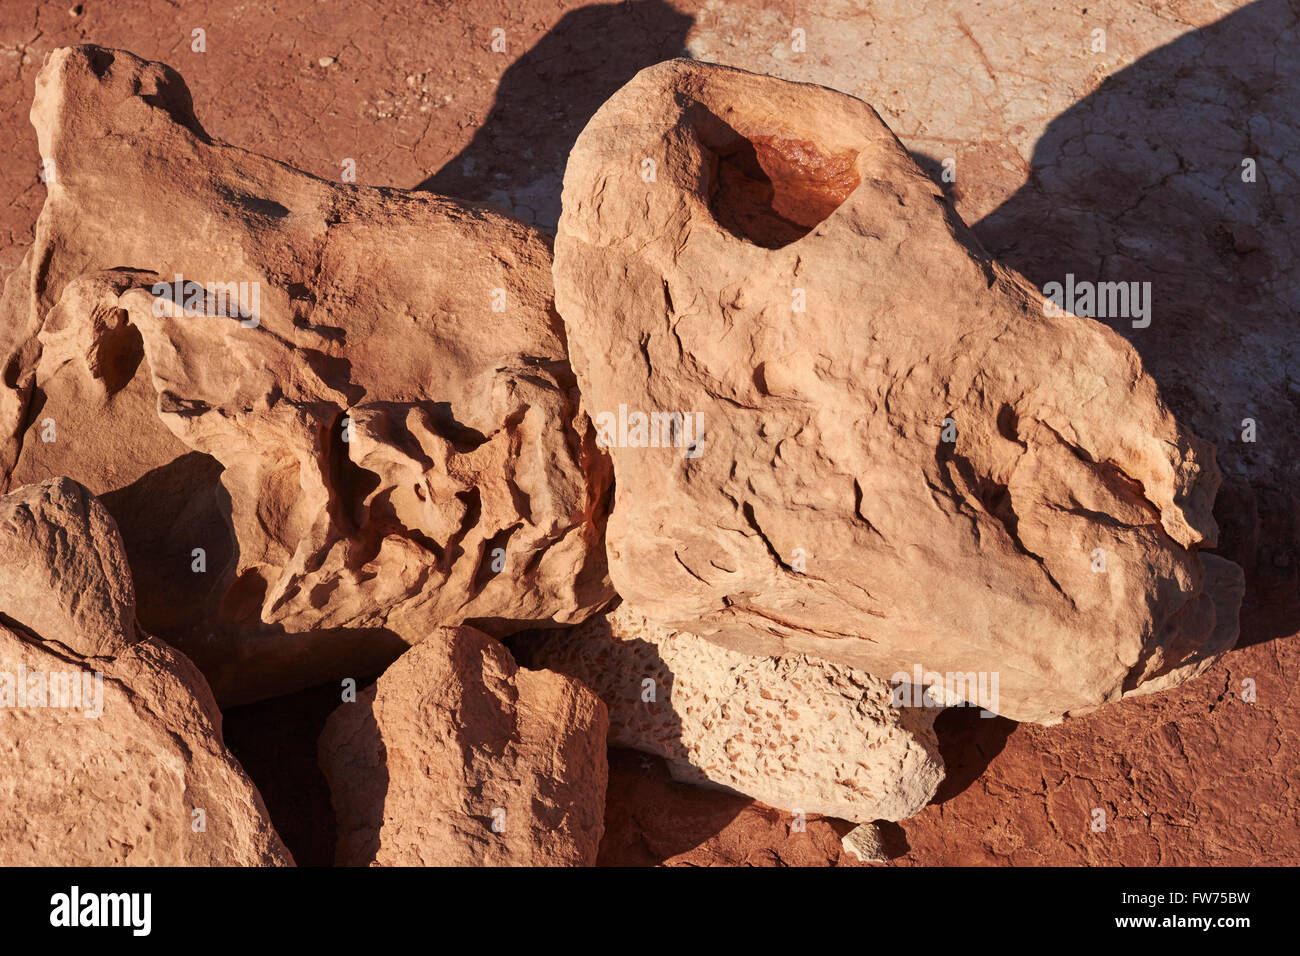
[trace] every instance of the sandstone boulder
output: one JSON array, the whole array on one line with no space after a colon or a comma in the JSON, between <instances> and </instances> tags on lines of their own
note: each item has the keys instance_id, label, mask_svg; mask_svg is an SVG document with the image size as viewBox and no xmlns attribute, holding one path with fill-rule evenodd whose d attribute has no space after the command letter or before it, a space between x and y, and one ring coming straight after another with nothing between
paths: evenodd
<instances>
[{"instance_id":1,"label":"sandstone boulder","mask_svg":"<svg viewBox=\"0 0 1300 956\"><path fill-rule=\"evenodd\" d=\"M610 465L595 449L568 363L562 326L552 306L548 237L504 214L422 193L332 184L212 139L195 118L186 85L172 69L122 52L87 46L54 51L40 72L31 117L51 178L33 246L0 300L6 373L0 393L1 467L14 485L65 473L87 484L120 521L140 593L142 623L194 656L224 702L248 701L343 676L374 674L433 627L469 621L494 634L578 622L609 599L601 526Z\"/></svg>"},{"instance_id":2,"label":"sandstone boulder","mask_svg":"<svg viewBox=\"0 0 1300 956\"><path fill-rule=\"evenodd\" d=\"M572 629L539 635L526 651L529 663L578 678L599 695L609 709L610 743L664 756L675 780L732 790L775 808L862 822L905 819L918 813L935 794L944 772L932 723L942 707L893 707L894 692L888 682L846 666L806 657L758 658L724 648L687 633L659 628L625 605Z\"/></svg>"},{"instance_id":3,"label":"sandstone boulder","mask_svg":"<svg viewBox=\"0 0 1300 956\"><path fill-rule=\"evenodd\" d=\"M556 297L584 401L613 460L617 490L607 535L611 579L622 598L650 619L755 655L807 654L883 676L901 672L998 673L1002 715L1049 723L1118 698L1156 672L1173 673L1236 630L1238 595L1205 569L1199 550L1216 542L1211 509L1219 481L1213 448L1175 421L1133 348L1098 322L1051 311L1028 281L991 260L875 112L847 94L678 59L645 69L605 104L578 138L567 167L555 257Z\"/></svg>"},{"instance_id":4,"label":"sandstone boulder","mask_svg":"<svg viewBox=\"0 0 1300 956\"><path fill-rule=\"evenodd\" d=\"M473 866L490 865L562 866L594 864L601 836L608 771L606 752L607 715L599 699L576 681L554 673L519 669L503 645L470 627L454 627L435 632L400 657L375 683L330 715L319 742L320 764L328 779L338 823L337 865Z\"/></svg>"},{"instance_id":5,"label":"sandstone boulder","mask_svg":"<svg viewBox=\"0 0 1300 956\"><path fill-rule=\"evenodd\" d=\"M222 742L220 713L202 676L182 654L138 629L132 584L113 519L86 489L65 478L22 487L0 499L0 806L0 865L77 866L134 865L290 865L293 861L272 826L259 793Z\"/></svg>"}]
</instances>

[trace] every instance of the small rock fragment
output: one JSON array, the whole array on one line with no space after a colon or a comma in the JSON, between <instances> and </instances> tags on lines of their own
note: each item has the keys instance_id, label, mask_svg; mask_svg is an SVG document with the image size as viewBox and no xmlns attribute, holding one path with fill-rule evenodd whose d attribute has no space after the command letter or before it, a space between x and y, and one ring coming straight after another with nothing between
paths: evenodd
<instances>
[{"instance_id":1,"label":"small rock fragment","mask_svg":"<svg viewBox=\"0 0 1300 956\"><path fill-rule=\"evenodd\" d=\"M890 858L884 849L879 827L872 823L862 823L841 838L843 849L862 862L885 862Z\"/></svg>"}]
</instances>

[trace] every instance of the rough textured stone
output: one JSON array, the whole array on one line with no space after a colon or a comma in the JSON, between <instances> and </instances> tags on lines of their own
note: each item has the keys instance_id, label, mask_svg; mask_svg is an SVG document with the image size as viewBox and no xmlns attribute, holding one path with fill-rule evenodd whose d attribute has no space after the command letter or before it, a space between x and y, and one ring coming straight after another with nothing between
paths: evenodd
<instances>
[{"instance_id":1,"label":"rough textured stone","mask_svg":"<svg viewBox=\"0 0 1300 956\"><path fill-rule=\"evenodd\" d=\"M59 642L84 657L112 656L136 635L135 602L131 576L114 521L101 504L80 484L61 478L26 487L0 498L0 611L32 633Z\"/></svg>"},{"instance_id":2,"label":"rough textured stone","mask_svg":"<svg viewBox=\"0 0 1300 956\"><path fill-rule=\"evenodd\" d=\"M187 88L175 71L122 52L87 46L53 51L39 76L31 118L53 174L33 247L8 284L0 307L6 368L0 415L8 439L1 462L15 484L64 473L84 481L120 517L142 600L141 621L195 657L224 701L250 700L344 675L374 673L433 626L469 621L497 635L528 626L575 623L609 599L600 527L609 464L594 452L551 301L549 241L530 227L503 214L426 194L331 184L212 139L194 117ZM202 301L158 295L177 278L207 286ZM205 549L206 570L194 572L194 548Z\"/></svg>"},{"instance_id":3,"label":"rough textured stone","mask_svg":"<svg viewBox=\"0 0 1300 956\"><path fill-rule=\"evenodd\" d=\"M529 663L578 678L600 696L609 710L610 742L665 757L675 780L730 789L776 808L858 821L899 820L915 815L931 800L943 776L943 764L932 727L937 708L891 706L892 689L886 681L846 667L806 657L754 658L687 634L657 627L624 605L568 631L543 635L525 651Z\"/></svg>"},{"instance_id":4,"label":"rough textured stone","mask_svg":"<svg viewBox=\"0 0 1300 956\"><path fill-rule=\"evenodd\" d=\"M0 498L0 865L285 865L293 862L269 821L261 796L223 744L220 713L202 676L182 654L139 630L135 620L132 584L113 520L88 490L64 478L24 487Z\"/></svg>"},{"instance_id":5,"label":"rough textured stone","mask_svg":"<svg viewBox=\"0 0 1300 956\"><path fill-rule=\"evenodd\" d=\"M519 669L504 646L470 627L440 629L403 655L370 687L330 715L319 742L320 763L329 781L338 823L338 865L591 865L595 860L602 833L608 766L605 747L608 719L601 700L574 680L552 673Z\"/></svg>"},{"instance_id":6,"label":"rough textured stone","mask_svg":"<svg viewBox=\"0 0 1300 956\"><path fill-rule=\"evenodd\" d=\"M1227 557L1248 566L1258 547L1259 574L1250 573L1239 645L1199 680L1050 728L1019 727L1003 751L959 797L905 823L918 863L1290 864L1300 848L1300 788L1294 785L1300 712L1288 704L1300 651L1297 539L1297 417L1291 412L1297 336L1292 296L1300 247L1284 237L1300 202L1293 171L1300 146L1294 13L1285 0L1093 0L1084 10L1006 0L930 5L864 0L830 0L795 11L756 0L685 0L595 4L574 0L428 4L395 0L380 10L339 7L323 19L314 0L210 8L208 54L186 53L194 7L121 0L69 18L64 5L0 4L0 116L10 133L0 144L0 269L11 272L24 254L47 190L35 180L40 156L27 116L34 79L49 50L91 38L181 67L211 132L329 180L338 178L340 156L356 157L359 183L408 186L444 169L464 181L436 191L510 201L558 214L558 179L574 136L597 105L640 69L688 45L694 56L844 90L872 104L933 176L944 156L956 158L957 182L941 184L958 211L997 258L1040 283L1069 269L1137 279L1155 261L1162 271L1154 327L1127 333L1180 419L1216 444L1224 474L1247 469L1259 506L1258 522L1219 495L1215 508ZM633 764L611 802L608 825L626 844L622 863L650 863L665 846L692 863L826 864L803 850L820 826L791 835L788 817L717 790L648 780L639 762L662 760L621 750ZM1080 839L1078 820L1060 810L1062 790L1078 791L1085 813L1100 795L1125 816L1105 834ZM483 31L492 9L508 18L509 52L493 53ZM1256 249L1220 239L1242 219L1271 239ZM1248 554L1236 553L1232 526L1240 518L1259 532ZM1023 186L1042 195L980 223ZM1237 171L1247 153L1259 159L1260 182L1244 186ZM1240 442L1240 421L1248 414L1260 419L1260 442ZM793 25L807 29L807 53L790 53ZM1247 705L1239 696L1246 677L1258 684L1259 701ZM1107 52L1089 50L1095 27L1108 30ZM1261 479L1266 457L1280 465L1271 489ZM262 731L293 741L297 731L277 722ZM299 786L289 765L280 768L284 790ZM240 753L275 813L270 789ZM315 67L326 53L339 58L330 70ZM1191 307L1170 309L1171 291ZM838 832L822 842L839 854ZM1201 208L1193 228L1184 212Z\"/></svg>"},{"instance_id":7,"label":"rough textured stone","mask_svg":"<svg viewBox=\"0 0 1300 956\"><path fill-rule=\"evenodd\" d=\"M754 654L806 653L879 674L913 670L1000 673L1000 713L1021 720L1049 721L1120 698L1153 669L1172 672L1171 648L1191 654L1237 616L1233 595L1208 590L1198 549L1216 541L1212 505L1219 482L1213 448L1177 424L1131 346L1096 321L1044 314L1043 296L1021 277L992 261L869 105L841 93L679 59L644 70L600 109L578 139L567 168L555 263L556 298L587 407L612 448L617 492L608 532L611 577L621 596L647 617ZM633 414L677 412L697 423L694 448L672 447L668 430L641 448Z\"/></svg>"},{"instance_id":8,"label":"rough textured stone","mask_svg":"<svg viewBox=\"0 0 1300 956\"><path fill-rule=\"evenodd\" d=\"M843 848L861 862L882 862L890 859L884 848L882 838L878 828L874 824L865 823L856 827L841 838Z\"/></svg>"},{"instance_id":9,"label":"rough textured stone","mask_svg":"<svg viewBox=\"0 0 1300 956\"><path fill-rule=\"evenodd\" d=\"M1215 611L1219 605L1238 609L1243 599L1245 586L1243 570L1240 566L1217 555L1207 553L1201 556L1205 573L1205 589L1196 599L1204 615L1213 620L1213 627L1208 636L1201 637L1198 631L1183 631L1180 639L1168 646L1159 648L1146 662L1144 670L1126 696L1138 696L1170 689L1206 671L1225 652L1234 646L1241 632L1236 613L1229 616Z\"/></svg>"}]
</instances>

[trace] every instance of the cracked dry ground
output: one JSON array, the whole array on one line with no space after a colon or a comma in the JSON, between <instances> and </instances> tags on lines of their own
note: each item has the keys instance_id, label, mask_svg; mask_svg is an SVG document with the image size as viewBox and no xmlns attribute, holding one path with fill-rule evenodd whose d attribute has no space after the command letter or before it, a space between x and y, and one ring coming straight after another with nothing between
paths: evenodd
<instances>
[{"instance_id":1,"label":"cracked dry ground","mask_svg":"<svg viewBox=\"0 0 1300 956\"><path fill-rule=\"evenodd\" d=\"M90 41L166 62L183 72L210 133L331 180L350 157L362 184L415 187L494 202L553 231L567 149L591 113L638 69L684 51L691 56L844 90L871 102L928 170L955 158L958 182L943 185L954 207L995 255L1039 284L1067 273L1156 282L1156 314L1150 330L1116 328L1138 348L1176 413L1217 446L1226 481L1215 512L1223 529L1219 551L1247 569L1240 644L1203 677L1156 697L1134 699L1048 729L949 710L938 723L949 775L931 807L885 834L896 864L1289 864L1300 858L1300 719L1293 704L1300 665L1300 514L1295 503L1300 289L1300 259L1285 226L1300 219L1300 46L1295 35L1300 6L1289 0L1155 0L1067 4L828 1L810 5L742 0L592 4L555 0L360 4L281 0L273 4L128 0L43 3L13 1L0 6L0 165L0 278L17 266L43 200L35 138L25 118L41 60L53 47ZM786 815L740 798L673 783L659 760L628 752L613 753L603 863L849 865L838 843L848 824L817 819L793 834ZM334 845L328 794L315 763L315 738L337 695L327 687L227 712L226 737L264 794L278 829L301 863L329 863ZM1259 181L1243 190L1237 170L1245 156L1258 159ZM1260 422L1257 444L1238 440L1245 416ZM488 49L493 27L506 29L506 54ZM806 30L807 52L789 50L794 27ZM189 50L194 28L206 30L207 53ZM1090 829L1096 807L1107 811L1106 831ZM1095 29L1106 30L1106 50L1090 49Z\"/></svg>"}]
</instances>

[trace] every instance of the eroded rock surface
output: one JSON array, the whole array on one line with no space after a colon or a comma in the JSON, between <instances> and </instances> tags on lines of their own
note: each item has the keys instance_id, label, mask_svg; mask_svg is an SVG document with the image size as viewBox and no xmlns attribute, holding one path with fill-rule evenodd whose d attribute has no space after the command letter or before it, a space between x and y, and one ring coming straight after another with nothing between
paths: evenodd
<instances>
[{"instance_id":1,"label":"eroded rock surface","mask_svg":"<svg viewBox=\"0 0 1300 956\"><path fill-rule=\"evenodd\" d=\"M1278 299L1297 293L1297 245L1284 237L1298 217L1293 158L1300 155L1294 14L1284 0L1219 0L1171 5L1160 0L1101 0L1081 11L1003 0L953 6L948 15L917 18L913 5L861 0L831 0L797 10L746 0L688 0L675 6L533 2L513 6L530 24L502 57L483 42L483 7L398 2L321 20L308 0L240 12L241 42L211 44L207 56L167 53L194 25L182 8L129 3L97 8L94 28L128 36L136 52L181 66L204 116L224 138L333 179L342 154L357 156L359 182L413 184L444 165L469 175L436 191L522 203L554 219L567 148L593 110L638 68L673 55L689 34L692 55L842 90L872 103L935 178L942 158L956 157L957 181L943 186L987 248L1038 284L1066 273L1136 279L1159 267L1154 326L1129 335L1178 416L1216 444L1225 474L1274 456L1285 465L1267 494L1258 483L1260 577L1250 577L1251 600L1272 604L1243 618L1242 644L1207 676L1157 698L1141 698L1050 729L1022 728L966 794L906 824L919 863L1290 863L1297 856L1300 788L1291 787L1300 719L1284 702L1294 682L1297 579L1295 426L1286 370L1297 368L1295 312ZM674 800L655 800L639 755L621 751L632 761L608 824L634 855L619 861L649 863L646 844L686 853L693 864L828 862L786 853L818 833L788 834L789 815L770 812L784 849L758 823L764 811L726 793L659 781ZM33 82L47 52L86 35L87 18L0 4L5 128L0 234L10 236L0 260L9 272L24 253L46 191L34 182L39 157L26 118ZM1098 799L1111 800L1132 822L1082 840ZM1018 190L1027 176L1048 187L1040 202L1014 203L1007 216L977 222ZM1223 224L1237 236L1243 198L1253 206L1247 221L1266 241L1221 241ZM1216 501L1221 543L1230 543L1237 507ZM1259 160L1259 182L1244 185L1238 168L1245 155ZM1260 442L1240 443L1244 416L1258 417ZM1259 703L1242 702L1239 684L1247 676L1259 684ZM807 53L790 54L793 25L807 29ZM1079 792L1076 812L1062 813L1063 782ZM1111 35L1105 55L1090 47L1096 26ZM319 69L316 56L340 50L341 62ZM501 84L462 82L468 69ZM437 29L403 32L413 16ZM1170 307L1169 294L1188 300L1186 312ZM1209 242L1216 254L1209 262L1195 247ZM227 80L257 73L254 86ZM592 45L592 31L615 41Z\"/></svg>"},{"instance_id":2,"label":"eroded rock surface","mask_svg":"<svg viewBox=\"0 0 1300 956\"><path fill-rule=\"evenodd\" d=\"M341 676L373 674L435 626L469 621L498 636L524 627L577 623L611 597L600 534L609 463L594 450L551 301L550 252L547 237L506 215L424 193L334 185L210 138L193 114L187 89L176 72L121 51L79 47L51 52L38 78L31 118L52 176L33 246L0 302L6 370L0 417L7 440L0 462L13 485L64 473L84 482L119 519L141 594L141 622L194 656L224 702L247 701Z\"/></svg>"},{"instance_id":3,"label":"eroded rock surface","mask_svg":"<svg viewBox=\"0 0 1300 956\"><path fill-rule=\"evenodd\" d=\"M338 823L337 865L550 865L593 865L601 838L608 769L606 753L607 715L601 700L575 680L553 673L517 668L511 655L500 643L470 627L443 628L401 656L376 682L331 715L319 742L320 763L329 781Z\"/></svg>"},{"instance_id":4,"label":"eroded rock surface","mask_svg":"<svg viewBox=\"0 0 1300 956\"><path fill-rule=\"evenodd\" d=\"M938 708L892 706L892 689L886 681L845 666L805 657L754 658L688 634L657 627L624 605L572 629L539 637L526 650L528 663L576 677L598 694L609 709L610 743L664 756L675 780L725 788L778 808L856 821L901 820L918 813L932 798L944 774L933 725Z\"/></svg>"},{"instance_id":5,"label":"eroded rock surface","mask_svg":"<svg viewBox=\"0 0 1300 956\"><path fill-rule=\"evenodd\" d=\"M112 517L86 489L65 478L22 487L0 499L0 864L80 866L127 865L285 865L294 862L272 827L259 793L222 742L220 714L204 678L187 658L137 627L131 577Z\"/></svg>"},{"instance_id":6,"label":"eroded rock surface","mask_svg":"<svg viewBox=\"0 0 1300 956\"><path fill-rule=\"evenodd\" d=\"M556 297L586 405L613 457L617 494L608 532L611 578L623 599L651 619L756 655L808 654L881 675L912 671L998 673L1001 714L1048 722L1116 699L1156 673L1171 674L1236 630L1237 594L1224 575L1207 575L1198 551L1217 537L1211 509L1219 483L1213 448L1176 422L1131 346L1096 321L1046 313L1041 292L989 258L871 107L845 94L680 59L644 70L601 108L578 139L567 168L555 263Z\"/></svg>"}]
</instances>

